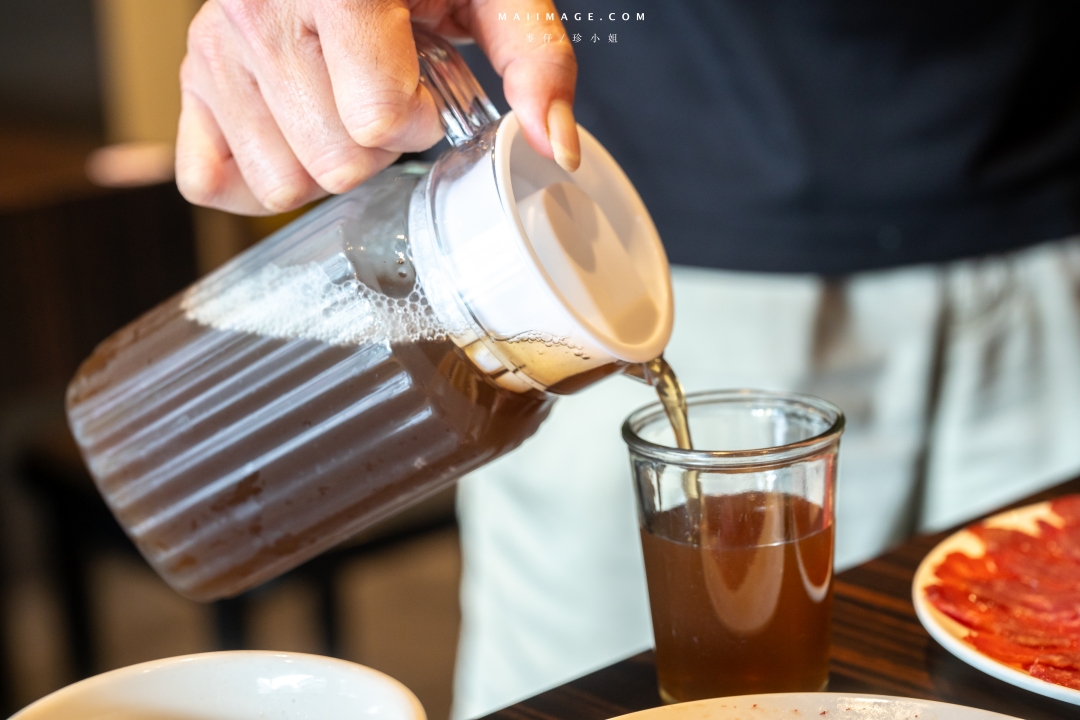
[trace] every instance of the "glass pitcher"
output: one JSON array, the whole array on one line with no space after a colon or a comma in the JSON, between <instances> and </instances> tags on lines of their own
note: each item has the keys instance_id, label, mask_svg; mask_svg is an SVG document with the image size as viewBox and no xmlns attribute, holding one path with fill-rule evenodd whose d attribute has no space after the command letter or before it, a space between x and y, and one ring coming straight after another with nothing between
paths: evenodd
<instances>
[{"instance_id":1,"label":"glass pitcher","mask_svg":"<svg viewBox=\"0 0 1080 720\"><path fill-rule=\"evenodd\" d=\"M582 166L572 175L530 149L512 112L501 119L451 45L417 28L422 78L438 105L451 148L432 165L395 165L352 191L331 199L104 341L82 365L67 391L68 420L95 482L112 511L151 565L176 590L199 601L234 595L278 575L516 447L539 427L556 397L660 355L672 329L672 302L668 264L655 228L634 188L610 155L581 128Z\"/></svg>"}]
</instances>

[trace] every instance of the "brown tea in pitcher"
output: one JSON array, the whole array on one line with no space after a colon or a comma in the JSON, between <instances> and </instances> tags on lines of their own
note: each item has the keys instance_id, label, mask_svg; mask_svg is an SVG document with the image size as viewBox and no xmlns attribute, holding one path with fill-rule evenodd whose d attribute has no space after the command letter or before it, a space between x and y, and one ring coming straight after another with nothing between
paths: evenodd
<instances>
[{"instance_id":1,"label":"brown tea in pitcher","mask_svg":"<svg viewBox=\"0 0 1080 720\"><path fill-rule=\"evenodd\" d=\"M412 279L402 269L400 289L392 285L399 272L362 285L351 276L353 266L372 266L342 261L260 270L199 295L197 291L179 295L105 341L82 366L67 392L70 424L104 499L146 558L175 589L192 598L206 601L244 591L339 543L360 530L447 486L461 475L514 448L535 431L550 409L552 398L536 391L514 392L492 383L432 322Z\"/></svg>"}]
</instances>

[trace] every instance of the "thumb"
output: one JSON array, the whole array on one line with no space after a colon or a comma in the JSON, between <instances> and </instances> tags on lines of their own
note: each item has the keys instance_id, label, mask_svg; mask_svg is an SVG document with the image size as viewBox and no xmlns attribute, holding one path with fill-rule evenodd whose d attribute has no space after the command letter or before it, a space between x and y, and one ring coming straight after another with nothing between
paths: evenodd
<instances>
[{"instance_id":1,"label":"thumb","mask_svg":"<svg viewBox=\"0 0 1080 720\"><path fill-rule=\"evenodd\" d=\"M552 158L567 171L575 171L580 163L580 145L572 108L577 67L572 45L553 3L548 0L491 0L472 7L468 29L503 79L505 98L518 117L527 141L541 155Z\"/></svg>"}]
</instances>

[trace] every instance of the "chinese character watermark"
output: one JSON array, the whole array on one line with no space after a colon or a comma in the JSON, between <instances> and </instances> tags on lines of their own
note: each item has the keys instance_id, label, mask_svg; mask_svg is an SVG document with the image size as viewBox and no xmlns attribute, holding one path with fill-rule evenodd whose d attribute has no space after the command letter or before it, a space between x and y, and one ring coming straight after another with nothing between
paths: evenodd
<instances>
[{"instance_id":1,"label":"chinese character watermark","mask_svg":"<svg viewBox=\"0 0 1080 720\"><path fill-rule=\"evenodd\" d=\"M645 21L645 13L638 12L606 13L585 12L567 13L531 13L498 13L500 21L536 23L535 25L521 27L522 31L533 30L527 33L523 32L526 42L531 44L541 42L545 44L558 43L566 41L576 44L588 42L594 45L603 43L606 34L606 45L621 44L616 32L600 34L598 26L595 32L587 33L577 23L604 23L608 29L615 29L612 23L640 23ZM628 40L624 33L623 41L633 43L633 32ZM569 23L569 26L559 27L558 23Z\"/></svg>"}]
</instances>

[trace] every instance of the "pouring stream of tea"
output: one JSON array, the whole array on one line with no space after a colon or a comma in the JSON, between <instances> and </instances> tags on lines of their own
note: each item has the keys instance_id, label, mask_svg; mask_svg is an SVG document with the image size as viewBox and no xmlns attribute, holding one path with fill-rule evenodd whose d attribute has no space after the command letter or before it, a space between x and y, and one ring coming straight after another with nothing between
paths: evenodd
<instances>
[{"instance_id":1,"label":"pouring stream of tea","mask_svg":"<svg viewBox=\"0 0 1080 720\"><path fill-rule=\"evenodd\" d=\"M654 386L673 431L677 447L688 450L693 449L689 425L688 411L685 393L681 384L669 364L661 356L644 364L644 373L649 382ZM703 519L697 470L686 469L683 476L683 486L691 527L699 533L699 538L692 538L696 542L706 534L706 528L699 526Z\"/></svg>"},{"instance_id":2,"label":"pouring stream of tea","mask_svg":"<svg viewBox=\"0 0 1080 720\"><path fill-rule=\"evenodd\" d=\"M678 379L664 358L660 356L653 360L645 363L646 375L654 386L673 430L677 446L682 449L693 449L689 427L687 405L684 391Z\"/></svg>"}]
</instances>

